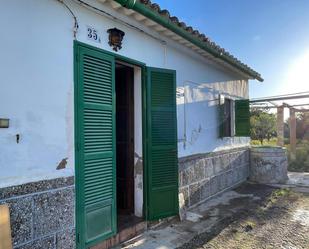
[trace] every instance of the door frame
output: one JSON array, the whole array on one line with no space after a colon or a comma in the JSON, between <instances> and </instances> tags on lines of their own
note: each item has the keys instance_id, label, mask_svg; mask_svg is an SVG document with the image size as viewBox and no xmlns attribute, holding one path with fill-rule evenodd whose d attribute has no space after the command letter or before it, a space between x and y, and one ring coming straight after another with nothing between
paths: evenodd
<instances>
[{"instance_id":1,"label":"door frame","mask_svg":"<svg viewBox=\"0 0 309 249\"><path fill-rule=\"evenodd\" d=\"M121 61L141 68L141 72L142 108L142 130L143 152L143 218L144 220L148 220L147 207L148 200L147 191L147 177L148 173L147 164L147 147L148 143L147 128L147 112L146 114L147 108L146 96L147 94L147 71L146 64L137 60L132 59L109 51L75 40L73 44L73 61L74 73L73 77L74 87L74 141L75 163L75 227L76 242L77 248L80 242L79 234L80 230L80 220L78 212L80 209L78 201L80 198L78 197L80 193L79 186L79 170L78 166L79 158L79 135L77 130L78 124L78 120L77 113L79 109L78 106L78 89L77 87L79 78L78 71L78 63L79 65L78 56L78 51L79 47L83 47L107 54L114 57L116 61Z\"/></svg>"}]
</instances>

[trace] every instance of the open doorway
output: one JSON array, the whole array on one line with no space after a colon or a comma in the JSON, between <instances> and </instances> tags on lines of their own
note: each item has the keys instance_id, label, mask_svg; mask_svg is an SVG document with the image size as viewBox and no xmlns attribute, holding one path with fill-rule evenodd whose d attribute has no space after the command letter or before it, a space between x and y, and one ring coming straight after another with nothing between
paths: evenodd
<instances>
[{"instance_id":1,"label":"open doorway","mask_svg":"<svg viewBox=\"0 0 309 249\"><path fill-rule=\"evenodd\" d=\"M122 63L116 63L115 85L116 89L116 154L117 176L117 205L118 227L118 232L126 228L134 225L142 220L142 219L135 216L134 195L135 190L134 177L134 150L135 152L134 143L134 68Z\"/></svg>"}]
</instances>

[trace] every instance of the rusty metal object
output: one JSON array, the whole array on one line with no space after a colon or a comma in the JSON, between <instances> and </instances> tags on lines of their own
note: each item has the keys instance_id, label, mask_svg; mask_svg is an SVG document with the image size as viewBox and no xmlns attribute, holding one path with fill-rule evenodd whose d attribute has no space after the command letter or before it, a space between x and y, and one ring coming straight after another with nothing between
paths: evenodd
<instances>
[{"instance_id":1,"label":"rusty metal object","mask_svg":"<svg viewBox=\"0 0 309 249\"><path fill-rule=\"evenodd\" d=\"M10 216L9 209L8 205L0 205L0 249L12 249L11 226L10 228Z\"/></svg>"}]
</instances>

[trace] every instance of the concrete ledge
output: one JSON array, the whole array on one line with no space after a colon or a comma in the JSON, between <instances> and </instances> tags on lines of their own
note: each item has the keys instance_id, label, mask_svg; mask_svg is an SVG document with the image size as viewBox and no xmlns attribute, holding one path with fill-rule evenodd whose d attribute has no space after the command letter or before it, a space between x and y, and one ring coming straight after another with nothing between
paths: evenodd
<instances>
[{"instance_id":1,"label":"concrete ledge","mask_svg":"<svg viewBox=\"0 0 309 249\"><path fill-rule=\"evenodd\" d=\"M178 160L179 164L185 163L187 161L191 161L196 159L218 156L225 154L229 154L233 152L235 152L247 150L251 148L248 146L241 146L243 147L239 147L228 149L212 152L203 153L191 155L190 156L180 157Z\"/></svg>"},{"instance_id":2,"label":"concrete ledge","mask_svg":"<svg viewBox=\"0 0 309 249\"><path fill-rule=\"evenodd\" d=\"M74 185L74 177L72 176L70 177L58 178L49 180L45 180L41 181L28 183L15 186L6 187L4 188L0 188L0 200L30 194L56 189Z\"/></svg>"}]
</instances>

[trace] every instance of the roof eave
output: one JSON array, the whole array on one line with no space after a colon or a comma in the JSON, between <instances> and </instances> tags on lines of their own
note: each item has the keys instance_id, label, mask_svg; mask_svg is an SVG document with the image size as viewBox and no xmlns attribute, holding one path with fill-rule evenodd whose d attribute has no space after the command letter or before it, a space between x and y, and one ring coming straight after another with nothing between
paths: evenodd
<instances>
[{"instance_id":1,"label":"roof eave","mask_svg":"<svg viewBox=\"0 0 309 249\"><path fill-rule=\"evenodd\" d=\"M204 50L216 58L224 61L239 70L246 74L251 78L262 82L264 81L260 74L241 62L226 51L222 48L217 45L213 42L210 42L208 38L201 34L197 31L193 31L192 27L183 27L184 24L178 22L177 18L170 18L168 11L164 10L161 11L156 4L157 11L153 9L146 4L151 1L144 0L144 4L138 0L114 0L123 6L129 9L133 9L135 11L168 29L182 37L190 42L195 45Z\"/></svg>"}]
</instances>

